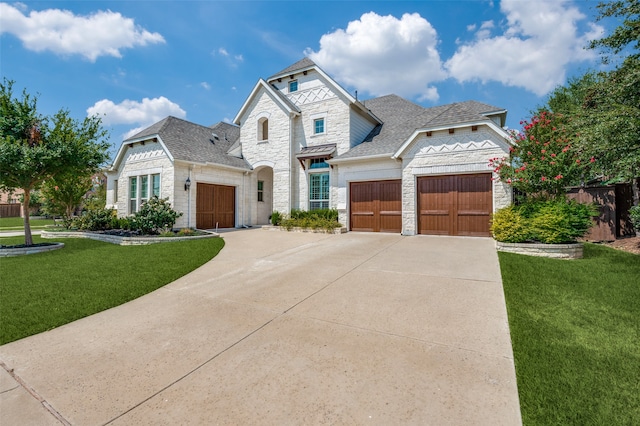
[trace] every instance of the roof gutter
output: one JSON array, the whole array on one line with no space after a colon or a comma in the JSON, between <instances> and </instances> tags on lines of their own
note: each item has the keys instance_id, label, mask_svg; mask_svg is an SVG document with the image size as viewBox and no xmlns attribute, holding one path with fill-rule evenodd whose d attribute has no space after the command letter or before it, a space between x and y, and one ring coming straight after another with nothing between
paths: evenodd
<instances>
[{"instance_id":1,"label":"roof gutter","mask_svg":"<svg viewBox=\"0 0 640 426\"><path fill-rule=\"evenodd\" d=\"M225 165L217 163L207 162L202 162L183 160L175 160L175 164L197 165L202 166L212 166L225 169L236 171L245 172L249 172L249 173L253 172L253 168L244 168L233 166Z\"/></svg>"},{"instance_id":2,"label":"roof gutter","mask_svg":"<svg viewBox=\"0 0 640 426\"><path fill-rule=\"evenodd\" d=\"M390 159L395 159L392 157L392 153L386 153L384 154L378 154L366 156L353 157L349 158L336 158L330 159L326 161L329 165L336 164L354 162L360 162L373 160Z\"/></svg>"}]
</instances>

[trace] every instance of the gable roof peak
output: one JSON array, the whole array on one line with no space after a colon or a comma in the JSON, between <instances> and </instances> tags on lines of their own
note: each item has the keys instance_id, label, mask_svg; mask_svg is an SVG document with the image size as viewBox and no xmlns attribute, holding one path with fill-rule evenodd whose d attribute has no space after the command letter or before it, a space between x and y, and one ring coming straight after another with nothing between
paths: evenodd
<instances>
[{"instance_id":1,"label":"gable roof peak","mask_svg":"<svg viewBox=\"0 0 640 426\"><path fill-rule=\"evenodd\" d=\"M289 75L296 72L314 67L318 67L316 63L307 57L304 58L291 65L269 77L267 81L273 80L279 77Z\"/></svg>"}]
</instances>

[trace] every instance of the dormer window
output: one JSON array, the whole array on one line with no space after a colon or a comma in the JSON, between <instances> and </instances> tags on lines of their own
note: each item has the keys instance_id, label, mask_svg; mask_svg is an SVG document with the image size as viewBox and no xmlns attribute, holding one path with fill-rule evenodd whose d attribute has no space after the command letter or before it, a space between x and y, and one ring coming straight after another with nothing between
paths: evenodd
<instances>
[{"instance_id":1,"label":"dormer window","mask_svg":"<svg viewBox=\"0 0 640 426\"><path fill-rule=\"evenodd\" d=\"M289 91L289 93L296 92L298 89L298 82L297 80L293 80L288 83Z\"/></svg>"}]
</instances>

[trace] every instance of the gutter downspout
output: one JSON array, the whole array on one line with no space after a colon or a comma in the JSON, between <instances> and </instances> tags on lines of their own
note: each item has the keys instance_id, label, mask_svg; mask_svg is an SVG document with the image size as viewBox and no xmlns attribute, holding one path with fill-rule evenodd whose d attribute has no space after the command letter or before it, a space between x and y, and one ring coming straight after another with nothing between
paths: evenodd
<instances>
[{"instance_id":1,"label":"gutter downspout","mask_svg":"<svg viewBox=\"0 0 640 426\"><path fill-rule=\"evenodd\" d=\"M187 217L187 228L191 229L191 188L189 188L188 191L188 204L187 208L188 212ZM191 181L190 176L191 178L191 171L193 166L189 164L188 171L188 177L189 181Z\"/></svg>"},{"instance_id":2,"label":"gutter downspout","mask_svg":"<svg viewBox=\"0 0 640 426\"><path fill-rule=\"evenodd\" d=\"M293 122L294 116L292 112L289 115L289 149L290 147L289 156L289 171L290 175L289 184L289 211L284 213L289 215L293 207L293 199L294 179L294 149L293 145L294 141L293 132Z\"/></svg>"}]
</instances>

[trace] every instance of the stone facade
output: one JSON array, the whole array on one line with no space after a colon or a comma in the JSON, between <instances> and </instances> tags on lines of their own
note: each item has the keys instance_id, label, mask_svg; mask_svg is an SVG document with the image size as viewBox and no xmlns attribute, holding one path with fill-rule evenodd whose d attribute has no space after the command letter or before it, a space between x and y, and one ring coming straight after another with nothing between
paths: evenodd
<instances>
[{"instance_id":1,"label":"stone facade","mask_svg":"<svg viewBox=\"0 0 640 426\"><path fill-rule=\"evenodd\" d=\"M448 130L433 131L430 137L425 132L418 135L402 158L402 180L403 235L413 235L417 232L416 199L416 190L417 178L421 176L472 173L493 173L488 163L491 158L504 156L508 151L508 145L503 137L487 126L480 126L477 131L472 131L470 127L457 128L452 135ZM511 203L511 189L500 181L493 180L493 212Z\"/></svg>"},{"instance_id":2,"label":"stone facade","mask_svg":"<svg viewBox=\"0 0 640 426\"><path fill-rule=\"evenodd\" d=\"M297 156L309 148L336 144L332 157L338 157L359 146L380 122L376 117L315 65L301 68L275 76L268 81L259 80L234 121L239 127L239 143L234 149L234 155L241 154L247 165L245 170L211 162L176 160L154 136L144 144L137 140L125 152L120 162L109 174L107 204L116 207L120 216L129 214L129 177L161 173L161 197L169 199L175 209L184 213L176 227L194 227L196 222L197 182L235 187L235 227L269 224L270 213L277 211L287 215L292 209L308 210L310 206L310 177L314 173L329 173L329 207L338 209L340 222L349 228L349 187L351 182L382 180L402 180L402 233L408 235L416 234L416 180L421 176L484 172L491 173L488 159L508 154L507 134L500 128L499 110L488 112L495 123L478 114L475 123L458 123L449 128L421 129L408 141L390 139L388 143L403 147L395 155L378 147L371 154L340 158L329 167L310 169L309 159L298 160ZM511 203L511 188L494 179L493 184L493 211ZM324 131L316 135L313 120L324 119ZM192 183L191 190L185 191L184 184L188 177ZM424 110L414 104L408 111ZM404 115L395 124L404 123ZM258 181L263 186L259 196ZM292 81L298 85L290 91Z\"/></svg>"}]
</instances>

